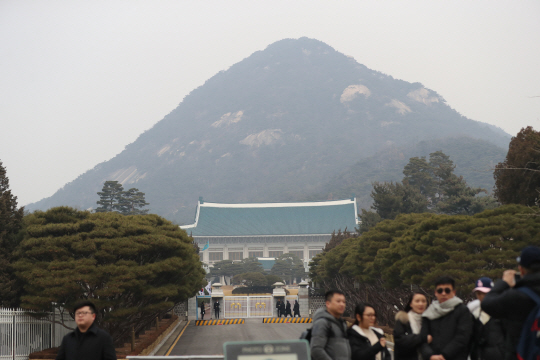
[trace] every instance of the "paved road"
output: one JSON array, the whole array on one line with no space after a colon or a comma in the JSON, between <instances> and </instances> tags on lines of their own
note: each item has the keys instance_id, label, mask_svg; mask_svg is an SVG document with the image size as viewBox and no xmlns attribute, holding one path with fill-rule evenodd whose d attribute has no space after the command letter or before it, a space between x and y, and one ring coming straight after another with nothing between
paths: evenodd
<instances>
[{"instance_id":1,"label":"paved road","mask_svg":"<svg viewBox=\"0 0 540 360\"><path fill-rule=\"evenodd\" d=\"M312 324L292 324L288 323L276 324L263 324L261 319L246 319L245 324L233 325L195 326L193 321L191 321L171 352L170 356L179 355L223 355L223 343L230 341L250 341L273 340L287 340L298 339L303 331L312 326Z\"/></svg>"}]
</instances>

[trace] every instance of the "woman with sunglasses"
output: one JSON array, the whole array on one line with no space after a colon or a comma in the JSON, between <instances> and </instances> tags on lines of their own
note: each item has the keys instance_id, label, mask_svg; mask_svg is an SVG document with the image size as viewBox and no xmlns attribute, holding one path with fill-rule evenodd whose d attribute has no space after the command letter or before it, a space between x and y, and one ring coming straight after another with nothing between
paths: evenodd
<instances>
[{"instance_id":1,"label":"woman with sunglasses","mask_svg":"<svg viewBox=\"0 0 540 360\"><path fill-rule=\"evenodd\" d=\"M355 323L347 332L351 349L351 360L390 360L391 356L386 346L386 341L384 333L381 329L373 327L376 323L376 311L372 305L364 303L359 303L355 309Z\"/></svg>"},{"instance_id":2,"label":"woman with sunglasses","mask_svg":"<svg viewBox=\"0 0 540 360\"><path fill-rule=\"evenodd\" d=\"M395 347L394 360L417 360L421 359L419 350L423 343L431 343L431 335L421 334L422 316L428 305L427 298L422 292L414 292L410 297L405 307L404 311L399 311L396 315L396 321L393 334L394 335Z\"/></svg>"}]
</instances>

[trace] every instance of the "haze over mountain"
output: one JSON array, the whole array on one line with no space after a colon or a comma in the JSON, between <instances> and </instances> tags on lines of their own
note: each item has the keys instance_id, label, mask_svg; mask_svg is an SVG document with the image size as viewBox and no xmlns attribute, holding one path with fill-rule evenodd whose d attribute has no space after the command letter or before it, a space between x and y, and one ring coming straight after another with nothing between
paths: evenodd
<instances>
[{"instance_id":1,"label":"haze over mountain","mask_svg":"<svg viewBox=\"0 0 540 360\"><path fill-rule=\"evenodd\" d=\"M465 118L449 106L440 95L418 83L409 83L370 69L319 41L306 38L281 40L217 74L186 96L179 106L114 158L98 165L57 191L54 195L26 207L29 211L67 204L86 209L96 207L97 195L105 180L119 180L126 189L134 187L145 193L152 212L183 224L193 222L198 196L213 202L273 202L305 199L326 200L334 187L336 193L349 191L350 183L331 185L339 174L362 174L362 161L389 149L403 149L424 142L431 144L425 150L450 140L436 140L446 138L461 139L461 145L480 142L503 158L510 139L509 135L494 126ZM474 153L477 163L486 164L495 158L483 159L484 153ZM474 184L488 186L492 174L488 173ZM422 151L403 151L420 155ZM460 168L460 161L453 159Z\"/></svg>"}]
</instances>

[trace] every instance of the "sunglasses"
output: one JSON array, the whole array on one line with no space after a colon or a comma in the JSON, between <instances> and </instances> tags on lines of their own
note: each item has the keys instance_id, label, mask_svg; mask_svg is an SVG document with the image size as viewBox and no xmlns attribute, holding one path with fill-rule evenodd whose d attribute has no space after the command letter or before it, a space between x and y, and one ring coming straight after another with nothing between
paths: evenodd
<instances>
[{"instance_id":1,"label":"sunglasses","mask_svg":"<svg viewBox=\"0 0 540 360\"><path fill-rule=\"evenodd\" d=\"M450 294L452 291L452 289L448 288L439 288L435 291L439 294L442 294L443 292L447 294Z\"/></svg>"}]
</instances>

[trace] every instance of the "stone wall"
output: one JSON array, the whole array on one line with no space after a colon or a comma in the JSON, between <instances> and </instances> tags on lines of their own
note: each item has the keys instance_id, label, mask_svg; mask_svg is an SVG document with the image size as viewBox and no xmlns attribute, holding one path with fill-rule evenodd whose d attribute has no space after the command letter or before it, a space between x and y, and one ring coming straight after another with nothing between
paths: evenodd
<instances>
[{"instance_id":1,"label":"stone wall","mask_svg":"<svg viewBox=\"0 0 540 360\"><path fill-rule=\"evenodd\" d=\"M185 319L187 318L186 314L188 310L188 302L186 299L186 301L178 303L177 303L173 309L174 314L178 316L181 319Z\"/></svg>"},{"instance_id":2,"label":"stone wall","mask_svg":"<svg viewBox=\"0 0 540 360\"><path fill-rule=\"evenodd\" d=\"M323 296L309 296L309 317L313 317L314 313L320 308L326 307L325 302L325 297Z\"/></svg>"}]
</instances>

